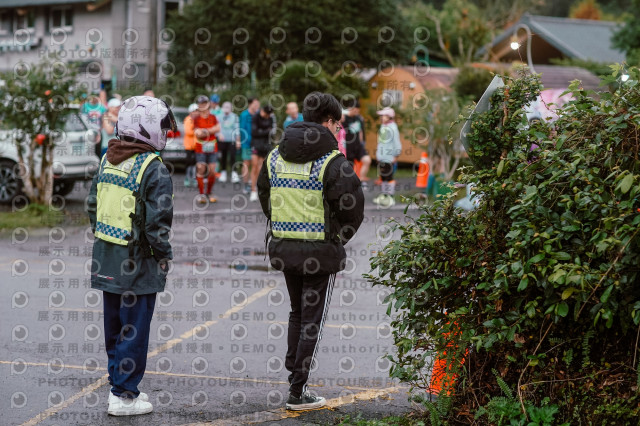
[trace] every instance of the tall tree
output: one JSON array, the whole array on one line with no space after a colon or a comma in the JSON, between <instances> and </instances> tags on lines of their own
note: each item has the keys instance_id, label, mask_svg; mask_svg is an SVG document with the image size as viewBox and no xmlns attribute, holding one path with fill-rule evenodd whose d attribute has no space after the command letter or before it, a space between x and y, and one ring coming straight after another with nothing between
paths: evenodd
<instances>
[{"instance_id":1,"label":"tall tree","mask_svg":"<svg viewBox=\"0 0 640 426\"><path fill-rule=\"evenodd\" d=\"M169 25L176 35L169 52L169 60L180 65L177 73L190 83L198 86L226 82L246 77L254 71L258 78L270 78L282 63L295 59L307 61L308 74L312 75L323 71L333 73L350 64L366 67L376 67L382 61L403 62L408 55L411 48L406 29L399 13L396 1L382 2L374 0L350 1L328 0L320 3L289 0L263 0L258 2L253 0L196 0L184 8L182 14L173 16Z\"/></svg>"},{"instance_id":2,"label":"tall tree","mask_svg":"<svg viewBox=\"0 0 640 426\"><path fill-rule=\"evenodd\" d=\"M569 17L579 19L600 20L602 17L602 10L599 4L594 0L582 0L571 7Z\"/></svg>"},{"instance_id":3,"label":"tall tree","mask_svg":"<svg viewBox=\"0 0 640 426\"><path fill-rule=\"evenodd\" d=\"M406 3L403 8L403 14L416 39L422 39L431 54L444 59L452 65L459 66L475 61L479 50L492 40L497 34L510 24L518 20L523 13L541 5L542 0L446 0L439 9L432 4L418 3ZM429 34L424 37L420 34Z\"/></svg>"},{"instance_id":4,"label":"tall tree","mask_svg":"<svg viewBox=\"0 0 640 426\"><path fill-rule=\"evenodd\" d=\"M615 34L613 38L613 43L614 47L618 48L625 52L627 56L627 62L634 65L640 64L640 22L637 18L638 14L640 14L640 0L632 0L632 2L628 9L629 14L625 20L624 24Z\"/></svg>"}]
</instances>

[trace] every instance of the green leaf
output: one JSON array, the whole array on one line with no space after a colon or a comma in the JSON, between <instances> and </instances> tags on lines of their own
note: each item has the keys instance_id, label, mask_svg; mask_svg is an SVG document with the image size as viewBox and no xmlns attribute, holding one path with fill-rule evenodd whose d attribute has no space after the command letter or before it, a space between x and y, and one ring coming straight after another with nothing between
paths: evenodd
<instances>
[{"instance_id":1,"label":"green leaf","mask_svg":"<svg viewBox=\"0 0 640 426\"><path fill-rule=\"evenodd\" d=\"M551 253L551 254L554 259L563 260L569 260L571 259L571 255L569 253L563 252L554 252L556 253Z\"/></svg>"},{"instance_id":2,"label":"green leaf","mask_svg":"<svg viewBox=\"0 0 640 426\"><path fill-rule=\"evenodd\" d=\"M537 263L544 259L545 255L544 253L540 253L530 258L530 259L528 263Z\"/></svg>"},{"instance_id":3,"label":"green leaf","mask_svg":"<svg viewBox=\"0 0 640 426\"><path fill-rule=\"evenodd\" d=\"M577 289L574 287L570 287L566 289L565 289L562 294L561 296L562 300L565 300L569 298Z\"/></svg>"},{"instance_id":4,"label":"green leaf","mask_svg":"<svg viewBox=\"0 0 640 426\"><path fill-rule=\"evenodd\" d=\"M564 302L560 302L556 307L556 314L562 317L566 317L567 313L568 315L569 309L568 304Z\"/></svg>"},{"instance_id":5,"label":"green leaf","mask_svg":"<svg viewBox=\"0 0 640 426\"><path fill-rule=\"evenodd\" d=\"M549 282L561 284L563 284L565 281L566 272L562 269L558 269L548 278Z\"/></svg>"},{"instance_id":6,"label":"green leaf","mask_svg":"<svg viewBox=\"0 0 640 426\"><path fill-rule=\"evenodd\" d=\"M601 296L600 299L601 303L605 303L607 302L614 287L613 283L612 285L608 286Z\"/></svg>"},{"instance_id":7,"label":"green leaf","mask_svg":"<svg viewBox=\"0 0 640 426\"><path fill-rule=\"evenodd\" d=\"M521 279L521 280L518 287L517 286L517 291L521 291L527 288L528 284L528 277L526 276Z\"/></svg>"},{"instance_id":8,"label":"green leaf","mask_svg":"<svg viewBox=\"0 0 640 426\"><path fill-rule=\"evenodd\" d=\"M513 239L517 237L521 234L521 231L519 230L513 230L506 234L506 238L511 239Z\"/></svg>"},{"instance_id":9,"label":"green leaf","mask_svg":"<svg viewBox=\"0 0 640 426\"><path fill-rule=\"evenodd\" d=\"M621 182L618 187L623 194L626 194L630 189L633 184L634 180L634 176L631 174L627 174Z\"/></svg>"},{"instance_id":10,"label":"green leaf","mask_svg":"<svg viewBox=\"0 0 640 426\"><path fill-rule=\"evenodd\" d=\"M497 176L500 177L502 173L504 166L505 162L504 159L502 159L499 164L497 168Z\"/></svg>"}]
</instances>

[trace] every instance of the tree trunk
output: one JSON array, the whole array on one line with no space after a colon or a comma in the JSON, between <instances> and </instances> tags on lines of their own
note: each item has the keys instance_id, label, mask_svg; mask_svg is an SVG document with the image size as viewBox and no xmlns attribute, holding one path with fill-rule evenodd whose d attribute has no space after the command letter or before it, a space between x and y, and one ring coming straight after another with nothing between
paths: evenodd
<instances>
[{"instance_id":1,"label":"tree trunk","mask_svg":"<svg viewBox=\"0 0 640 426\"><path fill-rule=\"evenodd\" d=\"M19 140L15 140L18 157L18 162L21 176L19 176L22 183L22 190L31 203L32 201L33 203L35 194L34 192L33 177L33 150L35 145L32 140L29 144L29 148L31 151L27 158L28 163L25 165L23 139Z\"/></svg>"},{"instance_id":2,"label":"tree trunk","mask_svg":"<svg viewBox=\"0 0 640 426\"><path fill-rule=\"evenodd\" d=\"M42 158L40 174L37 187L38 191L37 198L39 203L45 205L51 205L52 197L52 191L53 187L52 182L52 153L53 153L51 140L48 140L46 144L42 148Z\"/></svg>"},{"instance_id":3,"label":"tree trunk","mask_svg":"<svg viewBox=\"0 0 640 426\"><path fill-rule=\"evenodd\" d=\"M49 143L46 149L46 158L47 166L45 170L43 171L44 175L43 186L41 190L43 193L43 204L47 205L51 205L52 201L53 192L53 144Z\"/></svg>"}]
</instances>

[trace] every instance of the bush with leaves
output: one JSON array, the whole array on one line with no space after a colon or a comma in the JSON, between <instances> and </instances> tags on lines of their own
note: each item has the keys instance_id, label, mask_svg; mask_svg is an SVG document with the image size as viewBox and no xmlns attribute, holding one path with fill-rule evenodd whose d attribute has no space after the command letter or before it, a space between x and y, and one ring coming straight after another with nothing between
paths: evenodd
<instances>
[{"instance_id":1,"label":"bush with leaves","mask_svg":"<svg viewBox=\"0 0 640 426\"><path fill-rule=\"evenodd\" d=\"M640 314L640 138L640 71L634 68L626 71L631 77L615 91L596 94L582 90L578 81L570 85L574 100L563 107L557 122L528 125L524 108L541 89L538 77L525 75L510 80L492 96L492 110L475 116L469 138L475 167L464 171L460 181L473 184L481 206L468 214L453 207L453 197L443 197L433 205L423 207L419 217L395 224L402 238L391 242L371 259L372 272L368 277L374 284L391 288L388 312L398 311L393 323L396 349L391 376L411 384L419 400L430 391L430 372L434 357L445 351L452 374L459 374L451 388L442 390L441 398L449 391L452 408L438 418L473 422L479 408L490 409L493 398L505 397L492 371L511 389L525 419L531 417L529 406L558 405L555 421L576 424L635 424L640 411L638 403ZM605 83L618 82L623 68L618 65Z\"/></svg>"},{"instance_id":2,"label":"bush with leaves","mask_svg":"<svg viewBox=\"0 0 640 426\"><path fill-rule=\"evenodd\" d=\"M493 78L492 73L488 69L475 67L467 65L460 68L452 86L458 96L464 99L470 99L476 102L478 101Z\"/></svg>"}]
</instances>

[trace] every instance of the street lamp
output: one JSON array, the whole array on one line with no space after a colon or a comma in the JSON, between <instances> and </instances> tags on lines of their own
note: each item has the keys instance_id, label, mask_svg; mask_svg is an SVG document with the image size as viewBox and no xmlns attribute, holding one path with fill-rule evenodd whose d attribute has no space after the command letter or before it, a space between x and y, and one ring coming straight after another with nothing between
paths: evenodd
<instances>
[{"instance_id":1,"label":"street lamp","mask_svg":"<svg viewBox=\"0 0 640 426\"><path fill-rule=\"evenodd\" d=\"M517 38L517 34L520 29L525 29L527 36L527 61L529 69L530 69L531 73L535 73L534 66L533 68L531 49L532 33L530 27L524 23L520 23L516 28L514 32L514 38L511 43L510 46L512 50L516 51L520 48L520 44Z\"/></svg>"}]
</instances>

